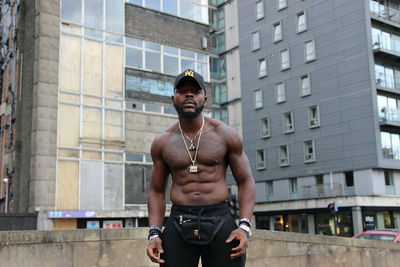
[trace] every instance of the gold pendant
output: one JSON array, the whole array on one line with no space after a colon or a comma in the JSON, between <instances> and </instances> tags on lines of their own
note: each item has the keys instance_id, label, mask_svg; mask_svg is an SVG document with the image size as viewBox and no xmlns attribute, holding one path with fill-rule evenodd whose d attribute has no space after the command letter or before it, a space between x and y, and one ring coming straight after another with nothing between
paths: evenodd
<instances>
[{"instance_id":1,"label":"gold pendant","mask_svg":"<svg viewBox=\"0 0 400 267\"><path fill-rule=\"evenodd\" d=\"M189 166L189 172L192 173L197 173L198 172L198 168L197 165L193 165L195 164Z\"/></svg>"}]
</instances>

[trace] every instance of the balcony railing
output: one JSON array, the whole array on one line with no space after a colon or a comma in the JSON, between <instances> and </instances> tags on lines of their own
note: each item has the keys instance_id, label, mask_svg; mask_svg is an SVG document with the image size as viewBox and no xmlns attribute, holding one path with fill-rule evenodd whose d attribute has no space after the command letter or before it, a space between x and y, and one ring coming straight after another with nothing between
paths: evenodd
<instances>
[{"instance_id":1,"label":"balcony railing","mask_svg":"<svg viewBox=\"0 0 400 267\"><path fill-rule=\"evenodd\" d=\"M400 111L396 111L390 110L389 111L385 109L379 112L379 118L380 122L389 122L400 123Z\"/></svg>"},{"instance_id":2,"label":"balcony railing","mask_svg":"<svg viewBox=\"0 0 400 267\"><path fill-rule=\"evenodd\" d=\"M386 37L379 35L374 35L373 38L373 47L374 51L379 51L388 52L396 54L400 54L400 40L398 36L392 37L394 36L388 37L390 36Z\"/></svg>"},{"instance_id":3,"label":"balcony railing","mask_svg":"<svg viewBox=\"0 0 400 267\"><path fill-rule=\"evenodd\" d=\"M303 186L302 188L303 198L316 198L329 197L340 196L344 195L343 185L341 184L334 183L332 184L325 184L311 185Z\"/></svg>"},{"instance_id":4,"label":"balcony railing","mask_svg":"<svg viewBox=\"0 0 400 267\"><path fill-rule=\"evenodd\" d=\"M382 147L383 156L384 158L389 159L393 159L400 160L400 147L384 147L383 149Z\"/></svg>"},{"instance_id":5,"label":"balcony railing","mask_svg":"<svg viewBox=\"0 0 400 267\"><path fill-rule=\"evenodd\" d=\"M379 18L383 18L396 23L400 24L400 11L388 7L377 2L371 0L370 3L370 9L371 15L372 15Z\"/></svg>"}]
</instances>

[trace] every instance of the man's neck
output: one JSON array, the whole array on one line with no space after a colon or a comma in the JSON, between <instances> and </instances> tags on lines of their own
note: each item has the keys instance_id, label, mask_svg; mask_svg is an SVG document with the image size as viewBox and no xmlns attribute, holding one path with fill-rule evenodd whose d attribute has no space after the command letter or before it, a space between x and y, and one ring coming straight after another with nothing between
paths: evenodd
<instances>
[{"instance_id":1,"label":"man's neck","mask_svg":"<svg viewBox=\"0 0 400 267\"><path fill-rule=\"evenodd\" d=\"M203 122L203 115L201 112L197 117L191 118L187 118L180 116L178 117L179 121L179 123L183 131L188 135L193 135L197 133L201 127Z\"/></svg>"}]
</instances>

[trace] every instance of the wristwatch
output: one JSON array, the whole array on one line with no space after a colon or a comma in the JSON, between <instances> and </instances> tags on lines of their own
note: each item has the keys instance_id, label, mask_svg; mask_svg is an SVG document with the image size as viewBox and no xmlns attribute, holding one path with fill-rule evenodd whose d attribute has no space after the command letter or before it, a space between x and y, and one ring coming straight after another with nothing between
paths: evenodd
<instances>
[{"instance_id":1,"label":"wristwatch","mask_svg":"<svg viewBox=\"0 0 400 267\"><path fill-rule=\"evenodd\" d=\"M251 229L250 227L244 224L240 224L239 227L241 229L246 232L247 236L247 237L251 237L252 234Z\"/></svg>"}]
</instances>

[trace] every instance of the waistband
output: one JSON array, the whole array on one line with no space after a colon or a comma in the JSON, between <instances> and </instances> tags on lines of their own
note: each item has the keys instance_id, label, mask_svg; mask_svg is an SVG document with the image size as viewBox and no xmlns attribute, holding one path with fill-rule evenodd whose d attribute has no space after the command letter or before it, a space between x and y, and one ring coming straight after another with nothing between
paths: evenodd
<instances>
[{"instance_id":1,"label":"waistband","mask_svg":"<svg viewBox=\"0 0 400 267\"><path fill-rule=\"evenodd\" d=\"M192 206L181 205L173 204L171 208L171 212L175 213L176 212L197 213L202 210L202 213L211 213L216 212L227 211L228 209L228 203L226 200L220 203L210 205Z\"/></svg>"}]
</instances>

